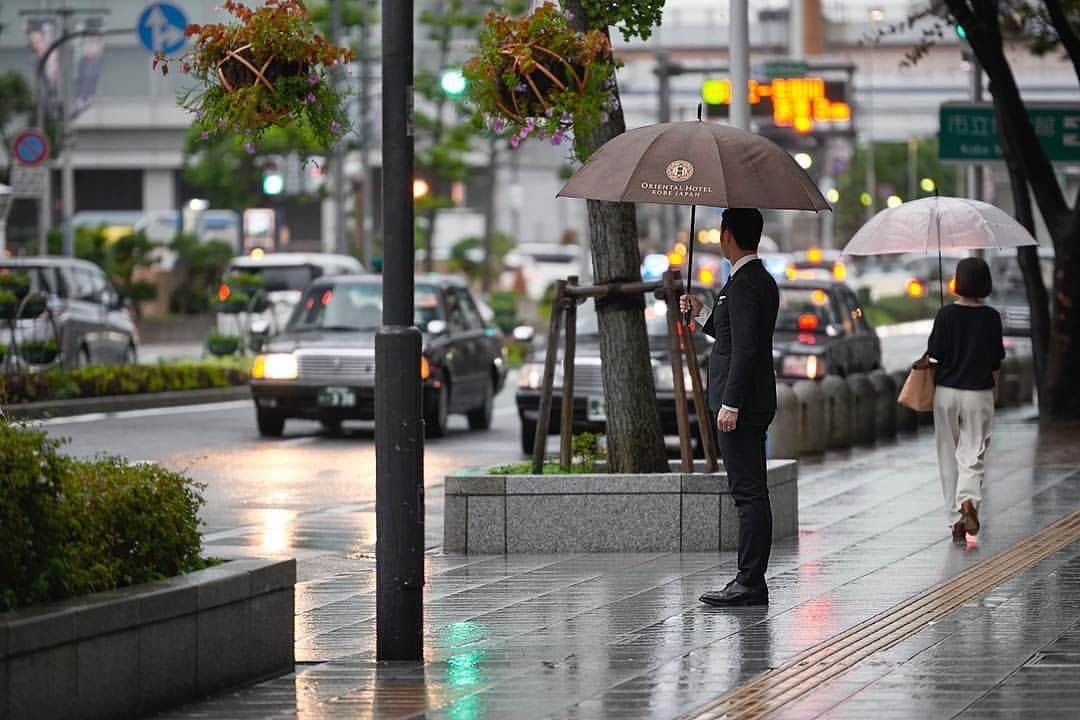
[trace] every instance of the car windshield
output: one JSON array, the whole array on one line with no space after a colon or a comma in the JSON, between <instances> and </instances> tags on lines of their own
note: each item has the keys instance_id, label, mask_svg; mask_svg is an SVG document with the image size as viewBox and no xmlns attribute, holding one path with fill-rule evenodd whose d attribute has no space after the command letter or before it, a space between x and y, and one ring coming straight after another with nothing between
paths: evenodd
<instances>
[{"instance_id":1,"label":"car windshield","mask_svg":"<svg viewBox=\"0 0 1080 720\"><path fill-rule=\"evenodd\" d=\"M783 331L824 331L827 325L834 322L830 312L828 293L824 289L816 288L781 288L780 293L780 302L775 329Z\"/></svg>"},{"instance_id":2,"label":"car windshield","mask_svg":"<svg viewBox=\"0 0 1080 720\"><path fill-rule=\"evenodd\" d=\"M334 286L318 285L307 290L296 307L287 327L291 331L325 330L330 331L375 331L382 322L382 285L375 283L342 283ZM417 286L414 295L414 323L423 329L432 320L441 319L439 300L434 288L426 286Z\"/></svg>"},{"instance_id":3,"label":"car windshield","mask_svg":"<svg viewBox=\"0 0 1080 720\"><path fill-rule=\"evenodd\" d=\"M666 303L659 300L650 300L646 306L645 314L647 334L651 337L663 337L667 335ZM578 307L577 314L576 333L579 338L594 338L599 336L598 319L594 302L590 300Z\"/></svg>"},{"instance_id":4,"label":"car windshield","mask_svg":"<svg viewBox=\"0 0 1080 720\"><path fill-rule=\"evenodd\" d=\"M312 281L320 276L321 272L315 267L308 265L296 265L288 266L233 267L232 273L248 273L259 275L263 280L264 287L268 292L285 291L300 291L307 287Z\"/></svg>"}]
</instances>

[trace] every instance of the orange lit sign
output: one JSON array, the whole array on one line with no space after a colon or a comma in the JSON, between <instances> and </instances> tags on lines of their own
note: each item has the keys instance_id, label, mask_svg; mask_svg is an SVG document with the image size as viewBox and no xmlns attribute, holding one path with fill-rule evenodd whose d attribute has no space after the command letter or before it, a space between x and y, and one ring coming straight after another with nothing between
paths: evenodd
<instances>
[{"instance_id":1,"label":"orange lit sign","mask_svg":"<svg viewBox=\"0 0 1080 720\"><path fill-rule=\"evenodd\" d=\"M772 119L777 126L790 127L801 133L807 133L813 130L815 122L848 122L851 118L851 108L846 102L828 97L827 84L823 78L804 77L800 78L777 78L766 82L748 80L748 91L750 108L771 106ZM731 103L731 80L706 80L702 88L702 98L710 105L726 105Z\"/></svg>"}]
</instances>

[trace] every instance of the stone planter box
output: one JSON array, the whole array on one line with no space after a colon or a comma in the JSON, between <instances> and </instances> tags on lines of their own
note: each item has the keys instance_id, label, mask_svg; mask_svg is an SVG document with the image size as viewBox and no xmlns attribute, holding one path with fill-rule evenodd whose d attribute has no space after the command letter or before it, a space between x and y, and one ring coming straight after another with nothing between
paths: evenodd
<instances>
[{"instance_id":1,"label":"stone planter box","mask_svg":"<svg viewBox=\"0 0 1080 720\"><path fill-rule=\"evenodd\" d=\"M143 716L226 689L294 671L294 607L295 561L236 560L217 567L166 580L88 596L36 608L0 614L0 718L13 720L50 718L111 718Z\"/></svg>"},{"instance_id":2,"label":"stone planter box","mask_svg":"<svg viewBox=\"0 0 1080 720\"><path fill-rule=\"evenodd\" d=\"M708 473L702 471L691 473L553 475L493 475L480 471L464 471L445 478L444 552L452 553L682 552L735 550L737 545L738 518L724 472ZM774 539L789 537L798 533L797 463L793 460L769 460L768 481L774 520Z\"/></svg>"}]
</instances>

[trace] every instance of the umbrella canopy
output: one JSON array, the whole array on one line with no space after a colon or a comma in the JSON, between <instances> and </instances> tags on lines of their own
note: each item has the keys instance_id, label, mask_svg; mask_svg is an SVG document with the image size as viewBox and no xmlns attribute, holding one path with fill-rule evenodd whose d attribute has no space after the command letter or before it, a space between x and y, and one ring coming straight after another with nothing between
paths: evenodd
<instances>
[{"instance_id":1,"label":"umbrella canopy","mask_svg":"<svg viewBox=\"0 0 1080 720\"><path fill-rule=\"evenodd\" d=\"M772 209L825 210L831 209L814 182L786 151L767 138L727 125L697 121L653 124L625 132L608 141L592 155L559 192L559 196L618 202L635 202L722 207L751 207Z\"/></svg>"},{"instance_id":2,"label":"umbrella canopy","mask_svg":"<svg viewBox=\"0 0 1080 720\"><path fill-rule=\"evenodd\" d=\"M1038 244L1036 239L1017 221L999 208L981 201L954 197L926 197L880 211L858 230L843 250L846 255L870 255L913 252L942 252L953 250L1008 248Z\"/></svg>"}]
</instances>

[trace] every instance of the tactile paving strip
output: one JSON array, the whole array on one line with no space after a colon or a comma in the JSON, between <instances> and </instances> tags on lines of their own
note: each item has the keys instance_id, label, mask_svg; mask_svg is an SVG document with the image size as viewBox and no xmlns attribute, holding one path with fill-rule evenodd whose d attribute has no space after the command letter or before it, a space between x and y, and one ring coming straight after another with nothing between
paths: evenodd
<instances>
[{"instance_id":1,"label":"tactile paving strip","mask_svg":"<svg viewBox=\"0 0 1080 720\"><path fill-rule=\"evenodd\" d=\"M684 717L696 720L751 720L764 717L845 673L876 653L894 646L950 612L1080 539L1080 512L1075 512L1004 551L973 566L956 576L899 605L805 651L787 663L759 676Z\"/></svg>"}]
</instances>

